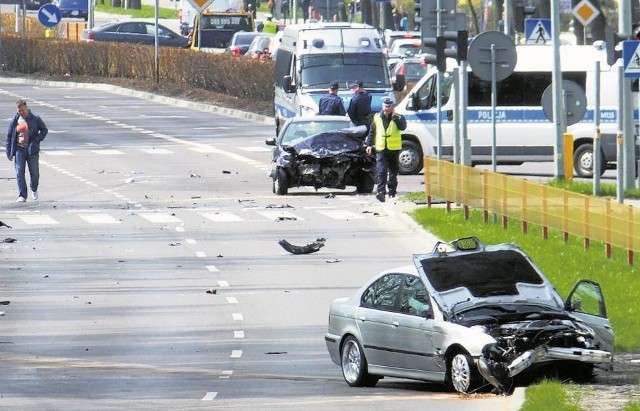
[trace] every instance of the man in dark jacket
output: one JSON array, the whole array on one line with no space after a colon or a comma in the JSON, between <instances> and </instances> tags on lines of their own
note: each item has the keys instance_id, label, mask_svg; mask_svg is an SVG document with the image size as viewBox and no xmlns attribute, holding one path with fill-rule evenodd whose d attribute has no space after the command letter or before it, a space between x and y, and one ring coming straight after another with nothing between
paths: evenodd
<instances>
[{"instance_id":1,"label":"man in dark jacket","mask_svg":"<svg viewBox=\"0 0 640 411\"><path fill-rule=\"evenodd\" d=\"M344 116L346 113L343 103L342 98L338 94L339 86L338 82L332 82L329 87L329 93L323 96L319 101L319 115L335 115Z\"/></svg>"},{"instance_id":2,"label":"man in dark jacket","mask_svg":"<svg viewBox=\"0 0 640 411\"><path fill-rule=\"evenodd\" d=\"M15 160L15 167L19 192L19 196L16 202L25 202L27 197L27 188L25 175L26 167L28 167L30 176L30 186L33 201L38 199L39 170L39 160L40 142L46 137L48 130L43 120L28 109L26 101L22 100L18 100L16 104L17 108L17 113L9 125L6 140L6 155L9 161Z\"/></svg>"},{"instance_id":3,"label":"man in dark jacket","mask_svg":"<svg viewBox=\"0 0 640 411\"><path fill-rule=\"evenodd\" d=\"M357 79L351 86L354 93L347 110L349 116L351 120L356 126L365 125L369 129L371 122L371 103L372 97L363 87L363 82Z\"/></svg>"}]
</instances>

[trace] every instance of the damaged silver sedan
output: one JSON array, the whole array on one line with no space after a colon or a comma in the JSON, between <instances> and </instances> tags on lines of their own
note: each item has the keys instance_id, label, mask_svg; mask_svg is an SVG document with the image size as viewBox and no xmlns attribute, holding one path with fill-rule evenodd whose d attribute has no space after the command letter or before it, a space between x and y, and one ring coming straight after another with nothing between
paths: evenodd
<instances>
[{"instance_id":1,"label":"damaged silver sedan","mask_svg":"<svg viewBox=\"0 0 640 411\"><path fill-rule=\"evenodd\" d=\"M491 386L496 393L510 393L516 376L535 376L555 368L567 372L576 380L589 380L595 365L608 370L612 367L614 334L607 318L604 299L599 285L591 281L579 281L565 302L540 270L520 248L512 244L484 245L474 236L447 243L439 242L430 254L413 255L414 265L384 271L373 278L352 297L336 299L331 305L325 341L332 360L341 367L345 381L351 386L372 386L386 376L446 383L458 392L467 393L484 386Z\"/></svg>"}]
</instances>

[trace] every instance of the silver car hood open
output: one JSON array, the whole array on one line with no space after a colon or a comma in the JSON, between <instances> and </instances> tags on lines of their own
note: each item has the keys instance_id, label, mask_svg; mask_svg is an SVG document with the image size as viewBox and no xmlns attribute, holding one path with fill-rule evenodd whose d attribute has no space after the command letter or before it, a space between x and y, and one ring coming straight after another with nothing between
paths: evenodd
<instances>
[{"instance_id":1,"label":"silver car hood open","mask_svg":"<svg viewBox=\"0 0 640 411\"><path fill-rule=\"evenodd\" d=\"M561 310L564 304L563 300L539 269L521 249L512 244L503 244L491 246L485 246L479 243L465 248L458 243L453 250L444 243L438 243L431 253L413 255L413 262L435 300L445 314L450 316L460 311L489 304L529 304L543 306Z\"/></svg>"}]
</instances>

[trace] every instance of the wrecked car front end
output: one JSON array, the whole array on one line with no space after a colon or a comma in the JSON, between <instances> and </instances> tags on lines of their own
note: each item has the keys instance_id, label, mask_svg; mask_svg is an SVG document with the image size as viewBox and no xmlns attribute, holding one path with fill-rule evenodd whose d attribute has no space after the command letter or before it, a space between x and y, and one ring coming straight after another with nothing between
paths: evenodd
<instances>
[{"instance_id":1,"label":"wrecked car front end","mask_svg":"<svg viewBox=\"0 0 640 411\"><path fill-rule=\"evenodd\" d=\"M330 188L343 189L349 185L355 186L360 193L372 192L374 184L375 157L366 155L363 144L364 133L366 133L366 127L355 127L316 134L298 141L294 144L283 148L283 153L276 161L276 165L286 173L289 187L304 186L310 186L316 189L323 188Z\"/></svg>"},{"instance_id":2,"label":"wrecked car front end","mask_svg":"<svg viewBox=\"0 0 640 411\"><path fill-rule=\"evenodd\" d=\"M513 378L519 375L535 375L556 366L576 381L590 378L594 366L610 369L613 358L613 332L606 316L604 301L599 285L588 280L578 283L565 303L539 269L522 250L511 243L485 247L475 237L450 244L439 243L431 254L414 256L414 261L427 287L449 322L474 329L492 337L495 341L485 345L475 362L483 378L494 386L497 392L505 392L510 389Z\"/></svg>"}]
</instances>

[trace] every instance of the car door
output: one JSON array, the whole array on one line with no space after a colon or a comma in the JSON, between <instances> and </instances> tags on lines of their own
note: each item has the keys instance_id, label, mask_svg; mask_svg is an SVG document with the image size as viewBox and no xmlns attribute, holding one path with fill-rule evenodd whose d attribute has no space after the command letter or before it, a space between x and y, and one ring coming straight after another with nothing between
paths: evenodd
<instances>
[{"instance_id":1,"label":"car door","mask_svg":"<svg viewBox=\"0 0 640 411\"><path fill-rule=\"evenodd\" d=\"M362 339L361 343L369 365L382 366L392 366L394 356L393 352L396 339L395 327L391 324L403 278L402 274L389 273L381 277L367 288L362 296L356 317L356 321Z\"/></svg>"},{"instance_id":2,"label":"car door","mask_svg":"<svg viewBox=\"0 0 640 411\"><path fill-rule=\"evenodd\" d=\"M128 22L122 24L118 32L120 35L120 41L132 43L143 44L148 43L148 37L146 28L145 23L137 22Z\"/></svg>"},{"instance_id":3,"label":"car door","mask_svg":"<svg viewBox=\"0 0 640 411\"><path fill-rule=\"evenodd\" d=\"M392 315L393 339L393 366L398 368L422 371L442 371L435 367L435 358L436 352L434 342L434 334L439 334L436 328L436 323L433 318L433 303L422 280L418 276L406 275L403 280L403 286L400 292L398 310Z\"/></svg>"},{"instance_id":4,"label":"car door","mask_svg":"<svg viewBox=\"0 0 640 411\"><path fill-rule=\"evenodd\" d=\"M581 280L574 286L565 303L565 309L573 315L577 317L593 328L596 333L596 337L599 343L599 349L604 350L609 352L613 352L614 340L614 333L606 313L606 308L603 294L599 284L589 280Z\"/></svg>"}]
</instances>

